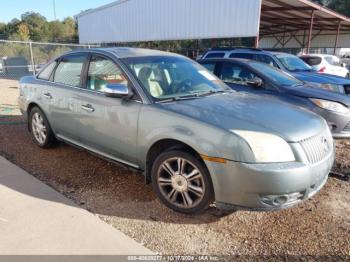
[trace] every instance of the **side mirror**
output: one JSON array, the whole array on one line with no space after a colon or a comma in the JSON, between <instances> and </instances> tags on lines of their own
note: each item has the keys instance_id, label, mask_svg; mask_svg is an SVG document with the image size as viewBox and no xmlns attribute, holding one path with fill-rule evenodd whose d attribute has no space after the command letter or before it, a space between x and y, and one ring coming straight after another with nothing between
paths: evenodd
<instances>
[{"instance_id":1,"label":"side mirror","mask_svg":"<svg viewBox=\"0 0 350 262\"><path fill-rule=\"evenodd\" d=\"M263 86L263 80L259 78L254 78L252 79L247 81L247 84L250 86L258 88Z\"/></svg>"},{"instance_id":2,"label":"side mirror","mask_svg":"<svg viewBox=\"0 0 350 262\"><path fill-rule=\"evenodd\" d=\"M112 84L108 84L104 90L105 95L108 97L113 97L117 98L128 97L130 93L127 85L114 83Z\"/></svg>"}]
</instances>

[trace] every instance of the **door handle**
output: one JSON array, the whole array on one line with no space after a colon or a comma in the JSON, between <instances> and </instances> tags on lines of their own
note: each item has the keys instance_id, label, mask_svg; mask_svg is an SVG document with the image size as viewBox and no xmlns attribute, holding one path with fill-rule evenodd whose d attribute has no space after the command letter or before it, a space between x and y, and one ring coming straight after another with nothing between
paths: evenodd
<instances>
[{"instance_id":1,"label":"door handle","mask_svg":"<svg viewBox=\"0 0 350 262\"><path fill-rule=\"evenodd\" d=\"M50 93L46 93L42 95L47 99L52 99L53 98L51 94Z\"/></svg>"},{"instance_id":2,"label":"door handle","mask_svg":"<svg viewBox=\"0 0 350 262\"><path fill-rule=\"evenodd\" d=\"M81 108L86 111L91 113L95 111L95 109L89 104L85 105L82 105Z\"/></svg>"}]
</instances>

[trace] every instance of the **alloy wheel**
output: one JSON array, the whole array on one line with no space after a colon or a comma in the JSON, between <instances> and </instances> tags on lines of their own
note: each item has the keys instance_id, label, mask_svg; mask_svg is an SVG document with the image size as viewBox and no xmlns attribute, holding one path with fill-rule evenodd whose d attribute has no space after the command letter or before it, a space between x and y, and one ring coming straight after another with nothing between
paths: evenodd
<instances>
[{"instance_id":1,"label":"alloy wheel","mask_svg":"<svg viewBox=\"0 0 350 262\"><path fill-rule=\"evenodd\" d=\"M47 128L44 120L40 113L37 112L33 114L32 119L32 131L34 136L38 143L43 144L44 144L47 138Z\"/></svg>"},{"instance_id":2,"label":"alloy wheel","mask_svg":"<svg viewBox=\"0 0 350 262\"><path fill-rule=\"evenodd\" d=\"M168 159L161 164L158 170L157 175L157 182L161 193L169 202L178 207L188 209L192 208L196 206L200 203L203 198L205 194L205 184L203 180L203 175L198 168L193 163L183 158L177 157Z\"/></svg>"}]
</instances>

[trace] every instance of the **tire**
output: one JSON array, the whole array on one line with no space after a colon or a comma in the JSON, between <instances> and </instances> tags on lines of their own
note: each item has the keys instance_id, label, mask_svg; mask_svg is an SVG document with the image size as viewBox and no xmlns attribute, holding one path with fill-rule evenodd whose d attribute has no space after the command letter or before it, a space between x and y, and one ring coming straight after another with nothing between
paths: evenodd
<instances>
[{"instance_id":1,"label":"tire","mask_svg":"<svg viewBox=\"0 0 350 262\"><path fill-rule=\"evenodd\" d=\"M182 213L189 214L194 214L204 212L214 200L214 192L210 175L205 165L192 155L185 152L175 150L165 152L159 155L153 164L151 173L152 179L152 185L154 190L161 201L163 203L172 210Z\"/></svg>"},{"instance_id":2,"label":"tire","mask_svg":"<svg viewBox=\"0 0 350 262\"><path fill-rule=\"evenodd\" d=\"M49 123L45 115L42 111L42 110L37 107L33 107L30 112L28 121L29 127L30 132L32 136L32 138L37 145L42 148L49 148L53 147L56 141L57 141L54 134L53 133Z\"/></svg>"}]
</instances>

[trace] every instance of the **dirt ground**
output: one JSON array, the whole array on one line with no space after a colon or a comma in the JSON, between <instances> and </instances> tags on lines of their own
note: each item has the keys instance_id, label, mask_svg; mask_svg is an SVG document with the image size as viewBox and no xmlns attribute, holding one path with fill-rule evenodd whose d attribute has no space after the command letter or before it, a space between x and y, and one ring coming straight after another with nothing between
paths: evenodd
<instances>
[{"instance_id":1,"label":"dirt ground","mask_svg":"<svg viewBox=\"0 0 350 262\"><path fill-rule=\"evenodd\" d=\"M166 208L158 201L150 186L145 186L143 177L109 163L90 154L60 143L55 149L46 150L40 149L33 143L21 116L0 119L0 154L71 199L82 207L97 215L105 221L155 252L163 254L180 255L188 254L237 255L253 258L262 257L298 258L309 256L309 258L350 259L350 140L337 141L337 159L332 176L320 193L313 198L293 208L276 212L259 212L239 211L228 214L224 214L212 208L202 215L192 216L181 215Z\"/></svg>"}]
</instances>

